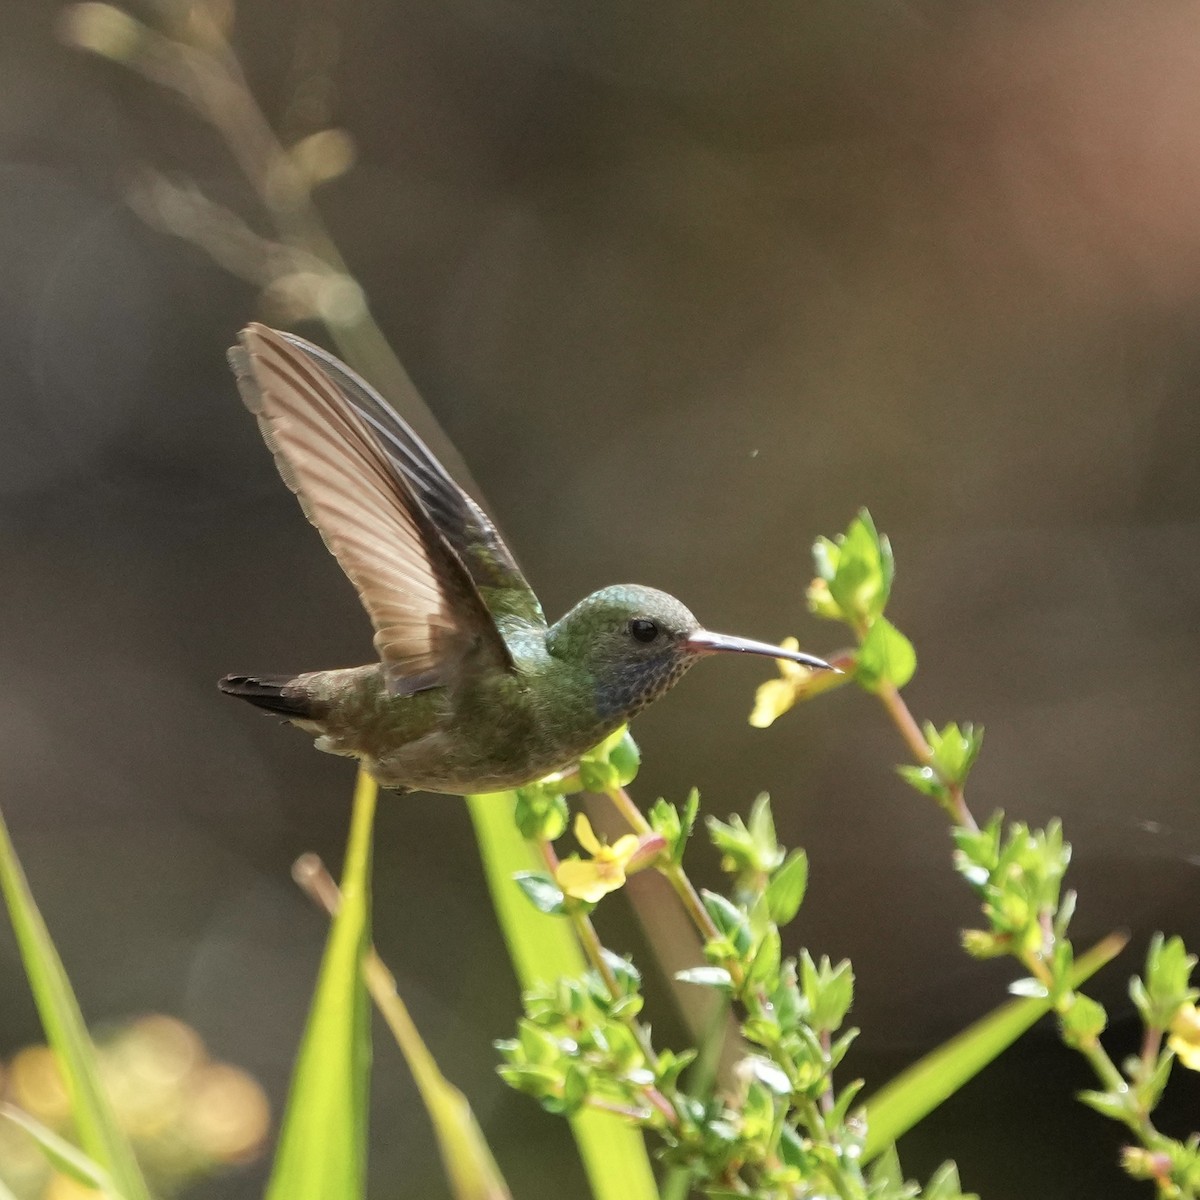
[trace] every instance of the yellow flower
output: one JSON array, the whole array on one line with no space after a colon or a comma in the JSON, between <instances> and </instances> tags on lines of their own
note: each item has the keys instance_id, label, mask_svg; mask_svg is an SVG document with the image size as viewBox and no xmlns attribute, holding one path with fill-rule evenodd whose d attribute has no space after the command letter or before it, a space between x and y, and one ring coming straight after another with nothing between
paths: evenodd
<instances>
[{"instance_id":1,"label":"yellow flower","mask_svg":"<svg viewBox=\"0 0 1200 1200\"><path fill-rule=\"evenodd\" d=\"M640 839L634 834L625 834L610 846L598 840L586 816L580 812L576 817L574 831L576 839L591 858L586 860L573 856L559 863L555 873L556 882L566 895L595 904L605 895L618 889L624 885L629 864L640 849Z\"/></svg>"},{"instance_id":2,"label":"yellow flower","mask_svg":"<svg viewBox=\"0 0 1200 1200\"><path fill-rule=\"evenodd\" d=\"M767 728L780 716L794 706L801 688L808 680L811 674L810 669L788 660L776 660L780 677L763 683L757 689L754 708L748 722L755 728ZM788 637L781 644L782 648L795 651L799 649L799 642L794 638Z\"/></svg>"},{"instance_id":3,"label":"yellow flower","mask_svg":"<svg viewBox=\"0 0 1200 1200\"><path fill-rule=\"evenodd\" d=\"M1200 1012L1194 1004L1188 1003L1182 1006L1171 1024L1171 1035L1168 1040L1168 1045L1183 1066L1194 1071L1200 1071Z\"/></svg>"}]
</instances>

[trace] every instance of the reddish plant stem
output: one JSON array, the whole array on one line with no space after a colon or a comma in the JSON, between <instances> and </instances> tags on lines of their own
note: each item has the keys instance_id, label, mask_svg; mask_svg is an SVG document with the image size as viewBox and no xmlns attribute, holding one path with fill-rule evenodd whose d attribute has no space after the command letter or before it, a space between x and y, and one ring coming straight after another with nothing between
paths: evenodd
<instances>
[{"instance_id":1,"label":"reddish plant stem","mask_svg":"<svg viewBox=\"0 0 1200 1200\"><path fill-rule=\"evenodd\" d=\"M707 942L721 936L719 931L709 915L699 895L680 864L673 861L659 863L657 868L669 882L701 935ZM624 787L618 785L606 792L614 805L634 831L641 836L652 833L653 829Z\"/></svg>"},{"instance_id":2,"label":"reddish plant stem","mask_svg":"<svg viewBox=\"0 0 1200 1200\"><path fill-rule=\"evenodd\" d=\"M876 694L896 726L913 756L921 766L931 767L933 754L929 744L898 689L893 684L885 683L880 686ZM949 811L959 825L973 831L979 828L966 803L962 785L944 781L949 795Z\"/></svg>"}]
</instances>

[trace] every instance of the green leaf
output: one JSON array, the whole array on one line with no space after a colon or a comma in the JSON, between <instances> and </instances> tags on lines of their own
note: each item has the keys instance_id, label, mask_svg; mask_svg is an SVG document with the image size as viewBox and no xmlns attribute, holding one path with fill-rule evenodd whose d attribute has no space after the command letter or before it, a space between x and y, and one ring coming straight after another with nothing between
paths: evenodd
<instances>
[{"instance_id":1,"label":"green leaf","mask_svg":"<svg viewBox=\"0 0 1200 1200\"><path fill-rule=\"evenodd\" d=\"M956 1164L952 1161L947 1161L936 1171L921 1194L922 1200L979 1200L974 1194L964 1196L961 1190L961 1184Z\"/></svg>"},{"instance_id":2,"label":"green leaf","mask_svg":"<svg viewBox=\"0 0 1200 1200\"><path fill-rule=\"evenodd\" d=\"M674 805L662 798L658 799L650 809L648 818L652 828L663 837L667 844L667 853L671 860L677 864L681 862L686 848L686 844L692 833L699 807L699 791L693 787L688 794L682 813Z\"/></svg>"},{"instance_id":3,"label":"green leaf","mask_svg":"<svg viewBox=\"0 0 1200 1200\"><path fill-rule=\"evenodd\" d=\"M680 982L728 991L732 989L732 979L729 971L724 968L716 966L698 966L676 972L674 978Z\"/></svg>"},{"instance_id":4,"label":"green leaf","mask_svg":"<svg viewBox=\"0 0 1200 1200\"><path fill-rule=\"evenodd\" d=\"M888 540L879 536L868 510L863 509L834 544L823 538L814 547L814 558L818 574L827 584L829 594L845 619L853 623L870 623L881 615L888 600L894 574L894 560Z\"/></svg>"},{"instance_id":5,"label":"green leaf","mask_svg":"<svg viewBox=\"0 0 1200 1200\"><path fill-rule=\"evenodd\" d=\"M843 1033L830 1047L828 1056L831 1069L837 1068L853 1043L858 1038L859 1030L855 1028L850 1028ZM847 1086L857 1091L864 1085L865 1081L860 1080Z\"/></svg>"},{"instance_id":6,"label":"green leaf","mask_svg":"<svg viewBox=\"0 0 1200 1200\"><path fill-rule=\"evenodd\" d=\"M917 766L903 763L895 768L897 772L909 785L922 794L942 802L949 797L949 790L936 771L930 766Z\"/></svg>"},{"instance_id":7,"label":"green leaf","mask_svg":"<svg viewBox=\"0 0 1200 1200\"><path fill-rule=\"evenodd\" d=\"M561 889L550 875L544 872L522 871L514 874L514 880L525 895L539 912L551 915L561 915L566 912L565 897Z\"/></svg>"},{"instance_id":8,"label":"green leaf","mask_svg":"<svg viewBox=\"0 0 1200 1200\"><path fill-rule=\"evenodd\" d=\"M1130 1110L1127 1100L1123 1097L1100 1091L1086 1090L1077 1093L1077 1099L1106 1117L1132 1127L1136 1124L1136 1116Z\"/></svg>"},{"instance_id":9,"label":"green leaf","mask_svg":"<svg viewBox=\"0 0 1200 1200\"><path fill-rule=\"evenodd\" d=\"M851 1105L864 1086L864 1080L852 1080L838 1095L833 1106L825 1117L827 1128L843 1125L848 1116Z\"/></svg>"},{"instance_id":10,"label":"green leaf","mask_svg":"<svg viewBox=\"0 0 1200 1200\"><path fill-rule=\"evenodd\" d=\"M616 985L615 1000L638 992L642 983L641 974L631 958L618 954L602 947L601 955L608 968Z\"/></svg>"},{"instance_id":11,"label":"green leaf","mask_svg":"<svg viewBox=\"0 0 1200 1200\"><path fill-rule=\"evenodd\" d=\"M47 1040L55 1053L70 1096L72 1117L85 1155L106 1172L121 1200L149 1200L149 1192L128 1140L117 1121L110 1102L101 1084L95 1051L64 968L31 893L4 821L0 814L0 887L7 905L16 940Z\"/></svg>"},{"instance_id":12,"label":"green leaf","mask_svg":"<svg viewBox=\"0 0 1200 1200\"><path fill-rule=\"evenodd\" d=\"M593 760L584 758L579 765L579 774L585 790L600 794L604 794L618 785L618 771L610 762Z\"/></svg>"},{"instance_id":13,"label":"green leaf","mask_svg":"<svg viewBox=\"0 0 1200 1200\"><path fill-rule=\"evenodd\" d=\"M1068 890L1063 895L1053 921L1053 930L1056 941L1061 944L1065 944L1067 929L1075 911L1078 896L1074 890Z\"/></svg>"},{"instance_id":14,"label":"green leaf","mask_svg":"<svg viewBox=\"0 0 1200 1200\"><path fill-rule=\"evenodd\" d=\"M587 1098L589 1087L587 1073L579 1064L573 1063L568 1066L565 1076L561 1099L563 1115L573 1115L579 1112Z\"/></svg>"},{"instance_id":15,"label":"green leaf","mask_svg":"<svg viewBox=\"0 0 1200 1200\"><path fill-rule=\"evenodd\" d=\"M752 805L747 827L759 862L767 863L781 855L768 793L763 791L756 798Z\"/></svg>"},{"instance_id":16,"label":"green leaf","mask_svg":"<svg viewBox=\"0 0 1200 1200\"><path fill-rule=\"evenodd\" d=\"M835 576L838 553L838 547L827 538L821 537L813 545L813 555L817 576L810 584L806 591L806 597L809 609L814 615L829 620L846 621L850 619L842 610L830 591L830 581Z\"/></svg>"},{"instance_id":17,"label":"green leaf","mask_svg":"<svg viewBox=\"0 0 1200 1200\"><path fill-rule=\"evenodd\" d=\"M794 850L771 878L766 889L766 899L771 920L778 925L786 925L795 918L803 901L806 891L808 876L808 861L804 850Z\"/></svg>"},{"instance_id":18,"label":"green leaf","mask_svg":"<svg viewBox=\"0 0 1200 1200\"><path fill-rule=\"evenodd\" d=\"M868 1178L872 1184L885 1186L892 1189L899 1189L903 1187L905 1181L894 1142L884 1149L873 1162L868 1173Z\"/></svg>"},{"instance_id":19,"label":"green leaf","mask_svg":"<svg viewBox=\"0 0 1200 1200\"><path fill-rule=\"evenodd\" d=\"M610 760L617 772L617 781L620 786L625 787L635 779L640 765L640 752L626 725L622 733L622 737L610 753Z\"/></svg>"},{"instance_id":20,"label":"green leaf","mask_svg":"<svg viewBox=\"0 0 1200 1200\"><path fill-rule=\"evenodd\" d=\"M908 638L885 618L881 616L870 627L861 645L856 659L855 678L866 691L876 691L889 684L901 689L909 682L915 672L917 662L915 650Z\"/></svg>"},{"instance_id":21,"label":"green leaf","mask_svg":"<svg viewBox=\"0 0 1200 1200\"><path fill-rule=\"evenodd\" d=\"M754 956L748 978L749 983L759 984L771 991L777 986L781 962L781 938L777 927L771 924L766 931Z\"/></svg>"},{"instance_id":22,"label":"green leaf","mask_svg":"<svg viewBox=\"0 0 1200 1200\"><path fill-rule=\"evenodd\" d=\"M534 910L512 878L521 870L538 870L541 865L528 843L522 839L513 821L514 794L497 793L467 798L496 912L520 983L526 990L547 979L583 977L587 967L569 924ZM569 1118L595 1200L659 1200L654 1176L641 1134L613 1115L586 1108Z\"/></svg>"},{"instance_id":23,"label":"green leaf","mask_svg":"<svg viewBox=\"0 0 1200 1200\"><path fill-rule=\"evenodd\" d=\"M110 1195L116 1194L107 1172L76 1147L32 1116L15 1105L7 1103L0 1103L0 1115L24 1131L36 1142L49 1163L55 1170L88 1188Z\"/></svg>"},{"instance_id":24,"label":"green leaf","mask_svg":"<svg viewBox=\"0 0 1200 1200\"><path fill-rule=\"evenodd\" d=\"M704 905L714 923L721 932L728 936L747 928L747 918L743 910L723 895L703 888L701 894Z\"/></svg>"},{"instance_id":25,"label":"green leaf","mask_svg":"<svg viewBox=\"0 0 1200 1200\"><path fill-rule=\"evenodd\" d=\"M1175 1059L1171 1051L1163 1051L1159 1056L1154 1068L1144 1080L1137 1085L1135 1093L1145 1112L1152 1112L1158 1104L1168 1081Z\"/></svg>"},{"instance_id":26,"label":"green leaf","mask_svg":"<svg viewBox=\"0 0 1200 1200\"><path fill-rule=\"evenodd\" d=\"M1015 996L1039 999L1048 997L1048 990L1045 984L1033 977L1025 976L1011 982L1007 989L1009 993Z\"/></svg>"},{"instance_id":27,"label":"green leaf","mask_svg":"<svg viewBox=\"0 0 1200 1200\"><path fill-rule=\"evenodd\" d=\"M693 831L699 810L700 798L698 788L692 787L689 792L681 818L681 834L675 855L675 861L678 862L682 859L684 848Z\"/></svg>"},{"instance_id":28,"label":"green leaf","mask_svg":"<svg viewBox=\"0 0 1200 1200\"><path fill-rule=\"evenodd\" d=\"M560 1056L560 1050L557 1040L551 1032L540 1027L527 1018L522 1018L518 1024L518 1036L521 1047L527 1061L533 1064L545 1066L558 1063Z\"/></svg>"},{"instance_id":29,"label":"green leaf","mask_svg":"<svg viewBox=\"0 0 1200 1200\"><path fill-rule=\"evenodd\" d=\"M814 1159L800 1134L789 1123L784 1122L780 1131L778 1150L781 1161L785 1166L792 1168L804 1175L811 1174L815 1165Z\"/></svg>"},{"instance_id":30,"label":"green leaf","mask_svg":"<svg viewBox=\"0 0 1200 1200\"><path fill-rule=\"evenodd\" d=\"M349 1200L366 1195L367 1112L371 1054L369 1002L363 972L364 957L370 942L369 926L371 846L377 787L369 775L359 770L341 884L341 899L330 929L311 1006L292 1077L275 1160L265 1194L268 1200L323 1200L335 1196Z\"/></svg>"},{"instance_id":31,"label":"green leaf","mask_svg":"<svg viewBox=\"0 0 1200 1200\"><path fill-rule=\"evenodd\" d=\"M817 577L827 584L831 583L835 577L840 556L840 548L837 542L822 535L815 540L812 549L812 554Z\"/></svg>"},{"instance_id":32,"label":"green leaf","mask_svg":"<svg viewBox=\"0 0 1200 1200\"><path fill-rule=\"evenodd\" d=\"M691 1049L677 1053L665 1049L659 1052L656 1067L656 1080L659 1090L672 1090L678 1086L679 1078L682 1073L698 1056L698 1051Z\"/></svg>"},{"instance_id":33,"label":"green leaf","mask_svg":"<svg viewBox=\"0 0 1200 1200\"><path fill-rule=\"evenodd\" d=\"M1133 976L1130 980L1128 987L1130 997L1140 1015L1144 1025L1153 1026L1151 1018L1152 1013L1151 1000L1143 982L1139 976Z\"/></svg>"},{"instance_id":34,"label":"green leaf","mask_svg":"<svg viewBox=\"0 0 1200 1200\"><path fill-rule=\"evenodd\" d=\"M640 753L626 726L622 726L581 758L579 765L579 775L585 789L598 793L605 793L626 785L635 778L640 762Z\"/></svg>"},{"instance_id":35,"label":"green leaf","mask_svg":"<svg viewBox=\"0 0 1200 1200\"><path fill-rule=\"evenodd\" d=\"M652 829L663 837L667 845L668 852L673 858L675 849L682 835L682 824L679 812L673 804L660 796L650 808L647 816Z\"/></svg>"},{"instance_id":36,"label":"green leaf","mask_svg":"<svg viewBox=\"0 0 1200 1200\"><path fill-rule=\"evenodd\" d=\"M1188 953L1181 938L1174 936L1168 939L1156 932L1148 949L1143 981L1135 979L1130 986L1130 993L1147 1027L1167 1029L1183 1004L1196 1001L1198 994L1190 985L1190 977L1197 961L1195 956Z\"/></svg>"},{"instance_id":37,"label":"green leaf","mask_svg":"<svg viewBox=\"0 0 1200 1200\"><path fill-rule=\"evenodd\" d=\"M924 732L932 753L932 765L943 780L950 784L963 785L982 747L984 732L983 727L965 723L961 727L952 721L939 731L930 723L925 722Z\"/></svg>"},{"instance_id":38,"label":"green leaf","mask_svg":"<svg viewBox=\"0 0 1200 1200\"><path fill-rule=\"evenodd\" d=\"M749 1055L741 1062L757 1080L773 1095L781 1097L790 1095L794 1089L785 1071L772 1061L756 1055Z\"/></svg>"},{"instance_id":39,"label":"green leaf","mask_svg":"<svg viewBox=\"0 0 1200 1200\"><path fill-rule=\"evenodd\" d=\"M801 952L799 961L801 988L808 1007L807 1020L814 1030L830 1033L841 1025L852 1003L854 978L849 960L842 960L834 967L827 956L822 956L818 966L806 949Z\"/></svg>"},{"instance_id":40,"label":"green leaf","mask_svg":"<svg viewBox=\"0 0 1200 1200\"><path fill-rule=\"evenodd\" d=\"M1004 813L998 810L994 812L985 825L979 829L956 826L950 832L956 846L955 869L964 874L973 886L986 881L998 862L1003 831Z\"/></svg>"},{"instance_id":41,"label":"green leaf","mask_svg":"<svg viewBox=\"0 0 1200 1200\"><path fill-rule=\"evenodd\" d=\"M566 830L569 819L569 808L564 794L554 785L539 783L520 789L517 793L515 820L523 836L527 838L541 838L551 842L557 840Z\"/></svg>"},{"instance_id":42,"label":"green leaf","mask_svg":"<svg viewBox=\"0 0 1200 1200\"><path fill-rule=\"evenodd\" d=\"M748 826L738 814L733 814L727 823L711 816L706 821L711 842L722 854L722 869L731 873L767 873L776 869L784 859L784 852L777 843L767 794L763 793L756 799Z\"/></svg>"},{"instance_id":43,"label":"green leaf","mask_svg":"<svg viewBox=\"0 0 1200 1200\"><path fill-rule=\"evenodd\" d=\"M1060 1023L1061 1035L1065 1043L1072 1048L1086 1047L1094 1044L1107 1025L1107 1017L1104 1007L1097 1001L1081 993L1073 993L1065 1010L1060 1014Z\"/></svg>"},{"instance_id":44,"label":"green leaf","mask_svg":"<svg viewBox=\"0 0 1200 1200\"><path fill-rule=\"evenodd\" d=\"M1049 999L1025 999L1008 1002L942 1045L884 1086L866 1104L868 1132L864 1148L864 1160L869 1160L898 1139L977 1074L1051 1008ZM1128 939L1114 933L1093 947L1077 961L1071 975L1071 986L1077 987L1119 953Z\"/></svg>"}]
</instances>

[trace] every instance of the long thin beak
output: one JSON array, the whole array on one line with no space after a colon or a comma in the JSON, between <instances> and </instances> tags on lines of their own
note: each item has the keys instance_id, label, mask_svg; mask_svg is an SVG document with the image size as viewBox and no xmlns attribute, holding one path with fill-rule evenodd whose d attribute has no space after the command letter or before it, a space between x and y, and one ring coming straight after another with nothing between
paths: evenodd
<instances>
[{"instance_id":1,"label":"long thin beak","mask_svg":"<svg viewBox=\"0 0 1200 1200\"><path fill-rule=\"evenodd\" d=\"M837 670L828 663L817 657L798 651L789 650L772 644L702 630L698 630L687 637L684 644L688 649L698 653L725 652L745 653L792 661L814 669Z\"/></svg>"}]
</instances>

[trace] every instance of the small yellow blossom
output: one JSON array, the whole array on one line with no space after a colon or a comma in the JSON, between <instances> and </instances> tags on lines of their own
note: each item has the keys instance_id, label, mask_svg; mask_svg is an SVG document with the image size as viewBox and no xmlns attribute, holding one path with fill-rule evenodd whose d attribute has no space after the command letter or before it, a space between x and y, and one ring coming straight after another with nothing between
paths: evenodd
<instances>
[{"instance_id":1,"label":"small yellow blossom","mask_svg":"<svg viewBox=\"0 0 1200 1200\"><path fill-rule=\"evenodd\" d=\"M1188 1003L1182 1006L1171 1024L1171 1034L1168 1040L1168 1045L1183 1066L1194 1071L1200 1071L1200 1012L1194 1004Z\"/></svg>"},{"instance_id":2,"label":"small yellow blossom","mask_svg":"<svg viewBox=\"0 0 1200 1200\"><path fill-rule=\"evenodd\" d=\"M794 706L801 688L808 680L812 673L810 669L789 660L776 660L780 677L763 683L757 689L754 708L748 722L755 728L767 728L780 716ZM799 642L790 636L781 643L782 648L794 651L799 650Z\"/></svg>"},{"instance_id":3,"label":"small yellow blossom","mask_svg":"<svg viewBox=\"0 0 1200 1200\"><path fill-rule=\"evenodd\" d=\"M634 834L625 834L611 845L601 843L596 836L586 816L580 812L576 817L574 831L576 839L591 858L586 860L573 856L559 863L555 873L556 882L566 895L595 904L605 895L622 887L631 861L640 849L640 839Z\"/></svg>"}]
</instances>

